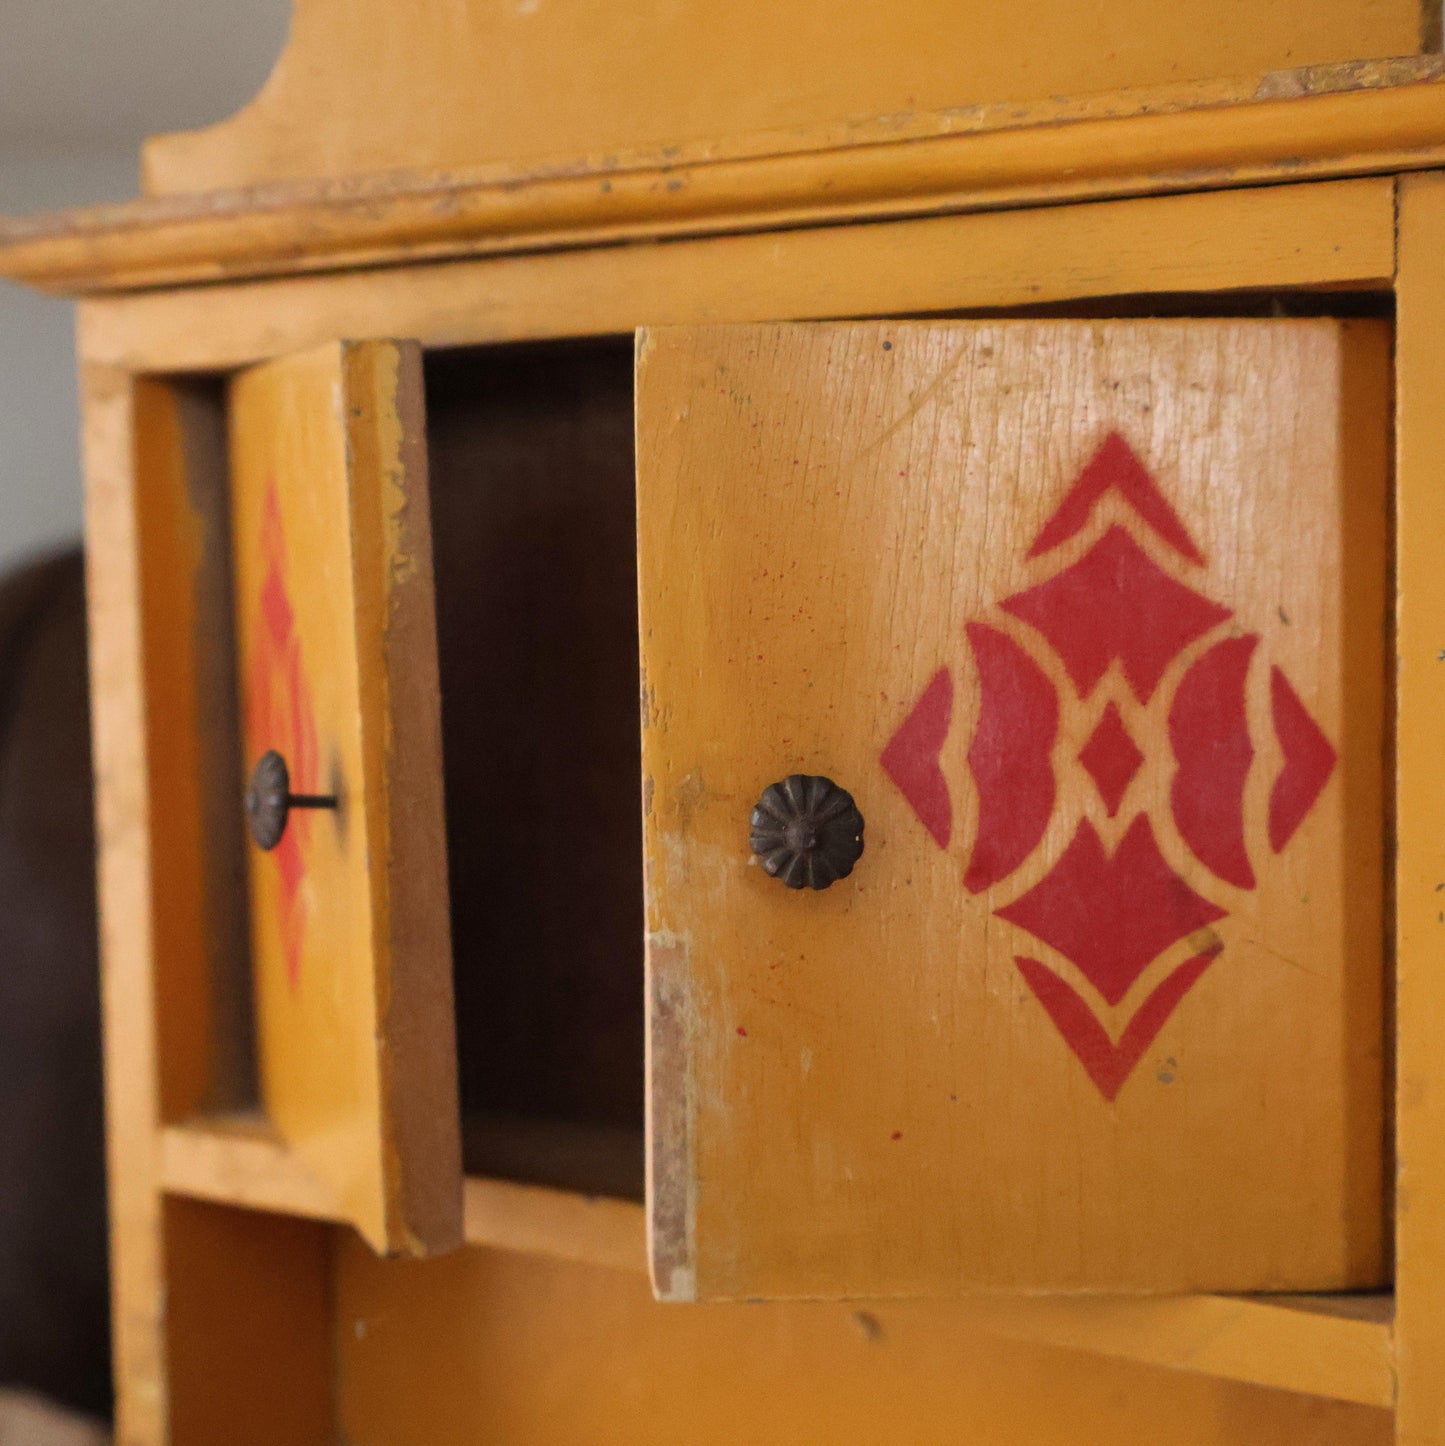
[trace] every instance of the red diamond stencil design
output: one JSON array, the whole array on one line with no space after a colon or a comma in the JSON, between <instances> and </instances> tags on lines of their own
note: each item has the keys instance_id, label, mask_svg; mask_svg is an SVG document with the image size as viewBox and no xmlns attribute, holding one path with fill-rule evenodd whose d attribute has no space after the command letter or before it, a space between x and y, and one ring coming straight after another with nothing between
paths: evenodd
<instances>
[{"instance_id":1,"label":"red diamond stencil design","mask_svg":"<svg viewBox=\"0 0 1445 1446\"><path fill-rule=\"evenodd\" d=\"M978 670L981 696L980 715L967 757L979 796L978 830L964 882L971 894L980 892L1016 871L1042 839L1054 810L1055 782L1050 756L1057 732L1059 708L1056 694L1046 674L1014 640L985 624L973 623L965 628Z\"/></svg>"},{"instance_id":2,"label":"red diamond stencil design","mask_svg":"<svg viewBox=\"0 0 1445 1446\"><path fill-rule=\"evenodd\" d=\"M1271 672L1271 696L1274 727L1286 762L1271 792L1269 816L1269 836L1272 849L1280 853L1303 821L1333 772L1337 755L1280 669L1276 666Z\"/></svg>"},{"instance_id":3,"label":"red diamond stencil design","mask_svg":"<svg viewBox=\"0 0 1445 1446\"><path fill-rule=\"evenodd\" d=\"M1170 795L1175 824L1194 855L1222 880L1243 889L1253 889L1256 882L1244 839L1243 792L1254 751L1248 732L1245 711L1245 690L1250 662L1259 639L1256 634L1219 641L1192 664L1177 688L1169 714L1169 737L1178 765Z\"/></svg>"},{"instance_id":4,"label":"red diamond stencil design","mask_svg":"<svg viewBox=\"0 0 1445 1446\"><path fill-rule=\"evenodd\" d=\"M1046 524L1028 552L1030 558L1040 556L1067 541L1083 529L1100 499L1112 489L1121 494L1156 536L1189 561L1202 566L1205 560L1173 509L1121 434L1111 431L1084 468L1068 495Z\"/></svg>"},{"instance_id":5,"label":"red diamond stencil design","mask_svg":"<svg viewBox=\"0 0 1445 1446\"><path fill-rule=\"evenodd\" d=\"M962 884L970 894L988 893L993 912L1022 935L1014 961L1022 978L1105 1100L1112 1101L1176 1008L1225 947L1213 926L1228 917L1231 901L1202 894L1166 859L1147 810L1136 809L1110 847L1087 816L1079 818L1064 851L1024 893L1009 883L1049 836L1059 802L1054 751L1062 712L1056 685L1040 661L1049 651L1084 704L1115 665L1140 705L1147 705L1168 678L1167 733L1172 773L1168 809L1178 838L1218 886L1252 891L1257 881L1246 837L1244 787L1258 760L1245 706L1260 635L1223 629L1233 611L1175 576L1183 567L1204 568L1205 557L1137 454L1120 432L1111 431L1097 447L1029 548L1028 558L1044 557L1086 531L1106 494L1123 497L1130 526L1112 520L1081 556L998 605L1013 623L969 622L964 630L972 673L938 667L881 753L882 765L939 849L952 848L955 819L967 818L939 761L956 713L975 718L966 764L978 807ZM1338 755L1283 672L1275 666L1270 673L1271 718L1282 763L1270 793L1268 841L1276 854L1294 837L1334 773ZM1110 698L1077 756L1113 819L1125 809L1133 780L1148 759ZM1182 941L1181 960L1151 984L1143 976ZM977 709L955 708L957 690L970 683L977 688ZM1100 1017L1100 1008L1130 1010L1114 1034ZM1037 957L1029 938L1078 972Z\"/></svg>"},{"instance_id":6,"label":"red diamond stencil design","mask_svg":"<svg viewBox=\"0 0 1445 1446\"><path fill-rule=\"evenodd\" d=\"M947 668L939 670L883 752L881 760L884 769L909 802L940 848L948 849L952 829L952 803L938 757L949 730L953 701L953 681Z\"/></svg>"},{"instance_id":7,"label":"red diamond stencil design","mask_svg":"<svg viewBox=\"0 0 1445 1446\"><path fill-rule=\"evenodd\" d=\"M292 788L299 792L320 792L320 749L311 688L288 586L287 540L275 480L271 481L265 501L258 548L266 566L246 683L247 731L258 748L277 747L290 763ZM288 979L293 988L298 985L309 911L305 889L306 849L313 822L310 812L294 812L278 845L270 854L280 881L279 923Z\"/></svg>"},{"instance_id":8,"label":"red diamond stencil design","mask_svg":"<svg viewBox=\"0 0 1445 1446\"><path fill-rule=\"evenodd\" d=\"M1089 819L1082 819L1065 853L1039 883L1013 903L995 911L999 916L1021 926L1075 964L1110 1006L1118 1004L1150 963L1177 941L1224 917L1226 911L1195 893L1162 857L1146 814L1136 816L1118 847L1110 857Z\"/></svg>"},{"instance_id":9,"label":"red diamond stencil design","mask_svg":"<svg viewBox=\"0 0 1445 1446\"><path fill-rule=\"evenodd\" d=\"M1080 561L1039 586L1004 600L1002 608L1041 631L1058 654L1081 698L1088 696L1114 660L1120 663L1138 702L1147 704L1168 665L1183 649L1229 617L1231 613L1166 574L1120 526L1111 527Z\"/></svg>"},{"instance_id":10,"label":"red diamond stencil design","mask_svg":"<svg viewBox=\"0 0 1445 1446\"><path fill-rule=\"evenodd\" d=\"M1131 782L1144 760L1144 755L1125 728L1117 705L1111 699L1103 716L1078 756L1080 762L1093 779L1106 806L1109 818L1116 815Z\"/></svg>"}]
</instances>

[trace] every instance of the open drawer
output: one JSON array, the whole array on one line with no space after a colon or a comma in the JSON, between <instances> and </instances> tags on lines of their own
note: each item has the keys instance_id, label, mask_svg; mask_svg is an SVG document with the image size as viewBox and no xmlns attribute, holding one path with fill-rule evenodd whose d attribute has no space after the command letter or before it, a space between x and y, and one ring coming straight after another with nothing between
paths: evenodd
<instances>
[{"instance_id":1,"label":"open drawer","mask_svg":"<svg viewBox=\"0 0 1445 1446\"><path fill-rule=\"evenodd\" d=\"M461 1188L430 528L424 448L420 348L379 343L335 344L249 369L229 384L230 499L240 720L251 840L247 866L259 1100L270 1123L349 1221L379 1250L422 1255L461 1243Z\"/></svg>"},{"instance_id":2,"label":"open drawer","mask_svg":"<svg viewBox=\"0 0 1445 1446\"><path fill-rule=\"evenodd\" d=\"M336 345L237 374L227 389L243 769L273 748L289 757L292 790L338 804L291 812L276 850L247 845L259 1106L287 1152L377 1248L424 1254L458 1238L463 1171L624 1196L647 1190L654 1285L663 1298L944 1297L979 1291L1325 1291L1386 1283L1385 839L1389 329L1383 322L1323 320L858 322L660 330L623 342L432 354L391 342Z\"/></svg>"},{"instance_id":3,"label":"open drawer","mask_svg":"<svg viewBox=\"0 0 1445 1446\"><path fill-rule=\"evenodd\" d=\"M648 899L652 1267L659 1294L685 1298L917 1296L987 1291L1325 1290L1376 1286L1386 1276L1384 942L1389 334L1383 323L1311 319L886 323L657 330L638 346L638 442Z\"/></svg>"},{"instance_id":4,"label":"open drawer","mask_svg":"<svg viewBox=\"0 0 1445 1446\"><path fill-rule=\"evenodd\" d=\"M198 533L172 616L154 618L157 671L194 682L193 757L166 759L169 815L194 827L196 914L178 908L161 957L193 961L161 980L178 1033L161 1044L163 1059L192 1058L194 1069L166 1071L166 1179L183 1191L205 1176L204 1194L348 1222L383 1253L429 1255L462 1242L463 1172L640 1200L643 1193L643 935L630 342L617 339L572 347L423 355L416 343L337 342L237 372L214 386L169 385L157 392L187 438L185 494L169 499ZM180 1023L180 1002L200 985L204 1005Z\"/></svg>"}]
</instances>

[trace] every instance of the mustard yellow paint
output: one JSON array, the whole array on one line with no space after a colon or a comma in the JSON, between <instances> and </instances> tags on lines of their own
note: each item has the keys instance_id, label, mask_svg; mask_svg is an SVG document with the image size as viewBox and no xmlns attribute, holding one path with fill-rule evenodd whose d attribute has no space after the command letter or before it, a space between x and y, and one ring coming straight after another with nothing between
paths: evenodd
<instances>
[{"instance_id":1,"label":"mustard yellow paint","mask_svg":"<svg viewBox=\"0 0 1445 1446\"><path fill-rule=\"evenodd\" d=\"M638 484L648 891L653 1268L663 1298L932 1297L972 1292L1321 1290L1377 1287L1385 1278L1382 945L1388 330L1326 321L1013 322L673 328L644 333L638 356ZM1151 537L1118 496L1103 500L1083 533L1041 558L1025 554L1109 431L1126 435L1204 553L1197 567L1152 544L1156 564L1233 615L1175 658L1146 707L1113 671L1082 701L1039 636L998 605L1071 564L1113 523ZM1064 956L995 913L1045 877L1085 818L1111 852L1143 813L1175 873L1227 915L1161 953L1112 1009ZM1061 708L1049 766L1058 785L1048 830L1011 877L978 894L963 884L979 806L968 757L981 692L963 628L975 620L1005 632L1046 672ZM1213 877L1174 829L1170 705L1186 667L1223 636L1259 636L1245 703L1255 753L1242 804L1257 888ZM823 893L793 893L765 875L747 851L747 815L766 784L793 773L830 775L853 792L867 821L867 848L855 873ZM1155 987L1202 948L1223 945L1111 1101L1097 1089L1019 974L1015 956L1035 956L1089 999L1108 1037L1117 1041ZM1340 754L1339 768L1289 847L1277 857L1264 836L1270 791L1282 761L1270 719L1270 668L1280 666ZM940 761L955 811L951 845L940 849L880 765L881 751L942 668L955 680L952 722ZM1145 762L1116 818L1076 761L1107 699L1115 699Z\"/></svg>"},{"instance_id":2,"label":"mustard yellow paint","mask_svg":"<svg viewBox=\"0 0 1445 1446\"><path fill-rule=\"evenodd\" d=\"M291 753L292 790L338 796L336 811L294 811L278 851L248 853L262 1105L281 1136L375 1248L423 1253L460 1238L460 1168L445 910L441 836L438 729L434 717L416 742L423 756L407 761L436 775L421 799L408 799L404 819L395 820L392 771L396 708L435 707L435 653L426 654L431 602L428 572L421 645L406 662L419 698L390 679L391 590L406 583L396 572L397 494L403 491L396 350L377 343L324 347L244 372L230 386L231 474L239 662L246 773L269 748ZM426 919L419 935L395 938L397 896L411 881L423 890ZM262 603L268 591L284 591L291 632L277 648ZM283 874L292 847L300 864L299 888L288 894ZM424 1033L398 1025L404 1008L426 1012ZM410 1098L395 1086L398 1072L419 1088ZM425 509L425 472L412 479ZM413 986L396 1000L398 974ZM421 1111L421 1133L406 1130Z\"/></svg>"}]
</instances>

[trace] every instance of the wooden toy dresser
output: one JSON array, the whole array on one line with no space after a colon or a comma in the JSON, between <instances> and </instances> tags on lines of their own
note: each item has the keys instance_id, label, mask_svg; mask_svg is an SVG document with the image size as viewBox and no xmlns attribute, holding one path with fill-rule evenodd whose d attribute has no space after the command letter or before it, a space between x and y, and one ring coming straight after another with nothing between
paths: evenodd
<instances>
[{"instance_id":1,"label":"wooden toy dresser","mask_svg":"<svg viewBox=\"0 0 1445 1446\"><path fill-rule=\"evenodd\" d=\"M79 298L120 1424L124 1446L517 1443L1445 1443L1445 176L1445 60L1417 0L831 5L582 4L580 0L298 0L291 41L262 95L229 122L146 146L142 201L3 225L0 273Z\"/></svg>"}]
</instances>

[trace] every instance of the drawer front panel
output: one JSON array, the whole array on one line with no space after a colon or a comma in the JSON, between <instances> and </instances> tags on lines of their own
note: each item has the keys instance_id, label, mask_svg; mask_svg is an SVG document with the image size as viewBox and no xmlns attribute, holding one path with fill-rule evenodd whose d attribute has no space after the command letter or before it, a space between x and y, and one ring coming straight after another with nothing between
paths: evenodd
<instances>
[{"instance_id":1,"label":"drawer front panel","mask_svg":"<svg viewBox=\"0 0 1445 1446\"><path fill-rule=\"evenodd\" d=\"M460 1164L441 779L439 711L419 353L414 346L371 342L335 344L244 371L230 386L230 433L240 687L247 776L267 753L284 757L290 792L329 806L291 806L272 848L251 847L249 873L261 1091L264 1109L297 1158L334 1192L338 1210L378 1249L420 1254L455 1243L460 1233Z\"/></svg>"},{"instance_id":2,"label":"drawer front panel","mask_svg":"<svg viewBox=\"0 0 1445 1446\"><path fill-rule=\"evenodd\" d=\"M973 1290L1152 1291L1350 1288L1382 1280L1385 679L1389 333L1382 324L1318 321L872 324L659 330L639 343L638 419L650 1002L651 1197L654 1282L665 1297L944 1295ZM816 863L840 814L802 777L835 780L862 812L862 858L830 887L789 889L847 869Z\"/></svg>"}]
</instances>

